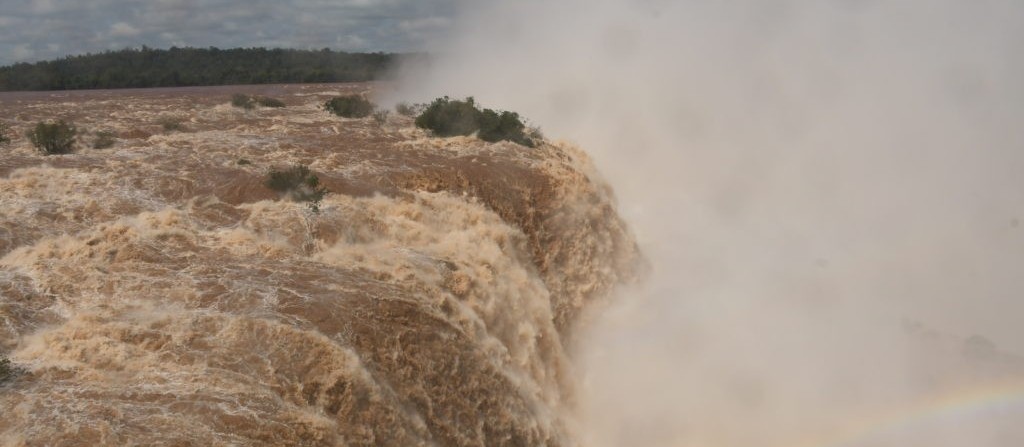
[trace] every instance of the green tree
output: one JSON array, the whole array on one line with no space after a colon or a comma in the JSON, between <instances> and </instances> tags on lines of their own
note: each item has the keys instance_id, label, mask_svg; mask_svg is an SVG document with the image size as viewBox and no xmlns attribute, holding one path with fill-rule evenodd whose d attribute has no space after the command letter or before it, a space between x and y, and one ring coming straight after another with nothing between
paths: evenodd
<instances>
[{"instance_id":1,"label":"green tree","mask_svg":"<svg viewBox=\"0 0 1024 447\"><path fill-rule=\"evenodd\" d=\"M492 142L507 140L532 148L534 144L524 131L526 127L520 119L518 114L513 112L504 111L500 113L490 109L485 109L481 111L480 120L480 129L478 135L479 138L485 141Z\"/></svg>"},{"instance_id":2,"label":"green tree","mask_svg":"<svg viewBox=\"0 0 1024 447\"><path fill-rule=\"evenodd\" d=\"M445 137L472 134L476 132L478 137L487 142L510 141L528 147L535 147L540 138L540 131L527 133L527 129L517 113L479 108L472 97L461 100L453 100L446 96L433 100L415 120L415 126L430 130L437 136Z\"/></svg>"},{"instance_id":3,"label":"green tree","mask_svg":"<svg viewBox=\"0 0 1024 447\"><path fill-rule=\"evenodd\" d=\"M95 149L106 149L112 147L116 142L115 134L110 131L103 130L96 132L95 137L93 141L92 147Z\"/></svg>"},{"instance_id":4,"label":"green tree","mask_svg":"<svg viewBox=\"0 0 1024 447\"><path fill-rule=\"evenodd\" d=\"M447 96L433 100L415 120L415 126L431 130L435 135L443 137L469 135L480 129L480 110L476 107L474 98L469 97L462 101L450 99Z\"/></svg>"},{"instance_id":5,"label":"green tree","mask_svg":"<svg viewBox=\"0 0 1024 447\"><path fill-rule=\"evenodd\" d=\"M27 136L32 144L45 154L49 155L70 153L73 149L77 130L75 126L61 120L53 123L42 122L38 123L33 129L27 132Z\"/></svg>"},{"instance_id":6,"label":"green tree","mask_svg":"<svg viewBox=\"0 0 1024 447\"><path fill-rule=\"evenodd\" d=\"M283 108L287 105L282 101L278 99L269 97L262 96L258 96L254 98L258 105L262 107L273 108Z\"/></svg>"},{"instance_id":7,"label":"green tree","mask_svg":"<svg viewBox=\"0 0 1024 447\"><path fill-rule=\"evenodd\" d=\"M271 169L264 183L266 187L277 192L283 196L287 196L298 202L307 202L311 211L319 213L322 200L329 191L321 184L318 177L305 165L297 165L284 170Z\"/></svg>"},{"instance_id":8,"label":"green tree","mask_svg":"<svg viewBox=\"0 0 1024 447\"><path fill-rule=\"evenodd\" d=\"M0 122L0 145L10 143L11 140L9 134L9 127L7 124Z\"/></svg>"},{"instance_id":9,"label":"green tree","mask_svg":"<svg viewBox=\"0 0 1024 447\"><path fill-rule=\"evenodd\" d=\"M4 357L0 357L0 385L16 377L21 371L21 370L13 365L8 358Z\"/></svg>"},{"instance_id":10,"label":"green tree","mask_svg":"<svg viewBox=\"0 0 1024 447\"><path fill-rule=\"evenodd\" d=\"M232 95L231 100L231 105L235 107L242 108L248 110L255 109L256 104L252 96L243 94L237 93Z\"/></svg>"},{"instance_id":11,"label":"green tree","mask_svg":"<svg viewBox=\"0 0 1024 447\"><path fill-rule=\"evenodd\" d=\"M336 115L347 118L364 118L370 115L375 110L375 106L363 96L359 95L347 95L333 98L325 103L324 108L328 111Z\"/></svg>"},{"instance_id":12,"label":"green tree","mask_svg":"<svg viewBox=\"0 0 1024 447\"><path fill-rule=\"evenodd\" d=\"M405 102L401 102L395 105L396 112L400 115L409 117L413 117L417 115L417 112L415 106L412 106Z\"/></svg>"},{"instance_id":13,"label":"green tree","mask_svg":"<svg viewBox=\"0 0 1024 447\"><path fill-rule=\"evenodd\" d=\"M383 78L395 64L412 55L373 53L350 53L338 51L315 51L256 48L245 48L223 50L215 48L171 48L166 50L152 49L148 47L66 57L62 59L32 63L20 63L0 68L0 91L89 89L106 88L190 86L199 85L226 85L260 83L335 82L356 82Z\"/></svg>"}]
</instances>

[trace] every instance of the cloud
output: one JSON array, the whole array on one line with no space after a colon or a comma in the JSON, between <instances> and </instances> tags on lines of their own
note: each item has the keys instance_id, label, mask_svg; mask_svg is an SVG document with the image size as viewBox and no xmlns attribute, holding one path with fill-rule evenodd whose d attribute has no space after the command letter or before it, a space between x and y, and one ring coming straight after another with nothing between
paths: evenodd
<instances>
[{"instance_id":1,"label":"cloud","mask_svg":"<svg viewBox=\"0 0 1024 447\"><path fill-rule=\"evenodd\" d=\"M14 46L12 53L14 58L19 59L25 59L33 57L36 52L26 44Z\"/></svg>"},{"instance_id":2,"label":"cloud","mask_svg":"<svg viewBox=\"0 0 1024 447\"><path fill-rule=\"evenodd\" d=\"M427 17L423 18L418 18L410 20L404 20L399 23L399 28L405 31L419 31L427 29L435 29L447 27L451 22L450 18L442 17Z\"/></svg>"},{"instance_id":3,"label":"cloud","mask_svg":"<svg viewBox=\"0 0 1024 447\"><path fill-rule=\"evenodd\" d=\"M297 0L289 3L272 0L158 0L143 2L123 0L5 0L0 24L0 65L62 57L67 55L146 45L157 48L176 46L328 48L350 51L422 51L449 28L458 0Z\"/></svg>"},{"instance_id":4,"label":"cloud","mask_svg":"<svg viewBox=\"0 0 1024 447\"><path fill-rule=\"evenodd\" d=\"M53 0L32 0L32 8L35 12L44 14L53 12L57 10L57 6Z\"/></svg>"},{"instance_id":5,"label":"cloud","mask_svg":"<svg viewBox=\"0 0 1024 447\"><path fill-rule=\"evenodd\" d=\"M127 23L123 22L118 22L111 26L109 35L112 37L133 37L141 34L141 31L137 28Z\"/></svg>"},{"instance_id":6,"label":"cloud","mask_svg":"<svg viewBox=\"0 0 1024 447\"><path fill-rule=\"evenodd\" d=\"M409 20L404 20L398 23L398 29L410 36L417 39L429 38L429 36L436 35L441 31L446 29L452 24L452 19L445 17L438 17L429 17L417 18Z\"/></svg>"}]
</instances>

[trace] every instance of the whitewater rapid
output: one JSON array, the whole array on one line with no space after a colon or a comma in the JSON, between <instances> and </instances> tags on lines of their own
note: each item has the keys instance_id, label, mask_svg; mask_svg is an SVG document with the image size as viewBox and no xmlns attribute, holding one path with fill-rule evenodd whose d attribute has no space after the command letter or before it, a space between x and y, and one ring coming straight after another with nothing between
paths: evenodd
<instances>
[{"instance_id":1,"label":"whitewater rapid","mask_svg":"<svg viewBox=\"0 0 1024 447\"><path fill-rule=\"evenodd\" d=\"M368 91L368 85L250 87L48 94L9 94L0 97L18 137L0 153L0 348L24 373L0 388L0 445L577 445L565 415L575 400L569 352L573 330L587 310L606 298L616 286L636 278L642 264L633 239L615 211L614 199L582 151L563 143L529 149L509 143L487 144L472 138L432 139L399 115L384 124L332 117L318 107L331 94ZM268 168L307 163L331 191L319 212L277 197L261 183ZM49 157L38 154L20 134L37 121L54 117L76 121L83 133L76 154ZM242 91L283 98L288 108L245 111L226 105L231 93ZM88 149L88 137L98 130L112 130L120 139L112 149ZM183 123L185 131L166 131L155 123L167 115Z\"/></svg>"}]
</instances>

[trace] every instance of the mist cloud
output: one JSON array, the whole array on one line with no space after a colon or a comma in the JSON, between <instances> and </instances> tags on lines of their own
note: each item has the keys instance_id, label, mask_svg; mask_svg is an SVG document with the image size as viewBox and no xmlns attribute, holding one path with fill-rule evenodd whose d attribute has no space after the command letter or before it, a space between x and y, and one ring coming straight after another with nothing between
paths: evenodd
<instances>
[{"instance_id":1,"label":"mist cloud","mask_svg":"<svg viewBox=\"0 0 1024 447\"><path fill-rule=\"evenodd\" d=\"M625 292L593 327L578 355L585 390L581 424L592 445L766 446L819 445L1019 445L1024 436L1013 422L1024 415L1020 403L997 414L980 411L945 424L924 420L924 402L1021 375L1024 274L1024 151L1024 56L1024 5L1011 1L777 2L607 1L489 2L464 12L444 54L429 70L411 70L401 98L424 100L440 95L475 95L484 105L517 110L544 127L548 136L577 140L593 155L619 195L620 205L651 259L655 271L646 286ZM905 432L852 435L858 423L918 404L918 426ZM973 334L993 341L1000 353L985 363L964 354L964 340Z\"/></svg>"}]
</instances>

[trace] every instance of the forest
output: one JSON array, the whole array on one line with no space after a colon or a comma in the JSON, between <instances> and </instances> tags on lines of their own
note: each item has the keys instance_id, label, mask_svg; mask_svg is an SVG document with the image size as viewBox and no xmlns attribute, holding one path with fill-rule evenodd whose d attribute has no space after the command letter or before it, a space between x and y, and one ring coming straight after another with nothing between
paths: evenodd
<instances>
[{"instance_id":1,"label":"forest","mask_svg":"<svg viewBox=\"0 0 1024 447\"><path fill-rule=\"evenodd\" d=\"M374 80L384 77L398 60L409 55L385 53L352 53L327 49L313 50L251 48L226 49L211 48L188 48L152 49L145 46L139 49L129 49L65 57L57 60L15 64L0 68L0 91L70 90L254 84L350 82Z\"/></svg>"}]
</instances>

